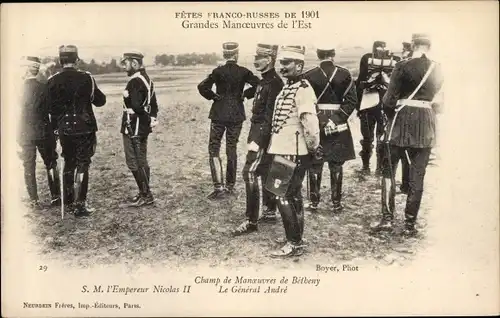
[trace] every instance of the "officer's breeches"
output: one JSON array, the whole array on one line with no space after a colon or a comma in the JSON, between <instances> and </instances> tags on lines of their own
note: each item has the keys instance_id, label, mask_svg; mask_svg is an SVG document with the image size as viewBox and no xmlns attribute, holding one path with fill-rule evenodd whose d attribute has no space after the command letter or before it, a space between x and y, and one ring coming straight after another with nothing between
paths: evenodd
<instances>
[{"instance_id":1,"label":"officer's breeches","mask_svg":"<svg viewBox=\"0 0 500 318\"><path fill-rule=\"evenodd\" d=\"M246 192L246 216L249 221L253 222L257 222L262 213L262 207L265 206L272 209L275 204L274 196L263 187L267 176L267 172L269 168L269 155L265 153L264 149L260 149L258 152L250 151L247 153L245 165L243 169L243 178L245 182Z\"/></svg>"},{"instance_id":2,"label":"officer's breeches","mask_svg":"<svg viewBox=\"0 0 500 318\"><path fill-rule=\"evenodd\" d=\"M36 177L36 156L37 148L42 158L47 171L49 189L53 197L57 196L59 192L58 184L59 180L57 170L57 161L58 155L56 151L56 143L55 138L52 136L47 139L27 141L22 145L22 158L24 170L24 177L25 183L29 197L33 200L38 200Z\"/></svg>"},{"instance_id":3,"label":"officer's breeches","mask_svg":"<svg viewBox=\"0 0 500 318\"><path fill-rule=\"evenodd\" d=\"M360 115L360 121L361 133L364 138L360 141L362 148L360 155L362 159L365 166L369 165L369 160L372 154L373 144L376 137L377 139L377 148L376 150L379 161L381 162L381 156L383 152L383 144L379 141L384 132L383 119L382 112L379 107L374 107L374 108L363 110Z\"/></svg>"},{"instance_id":4,"label":"officer's breeches","mask_svg":"<svg viewBox=\"0 0 500 318\"><path fill-rule=\"evenodd\" d=\"M226 183L228 187L233 187L236 181L237 161L237 143L238 143L242 127L241 121L236 123L228 122L212 121L210 130L209 151L212 175L212 179L216 185L223 182L217 178L220 169L213 169L212 162L214 162L214 158L220 158L220 149L222 137L226 132L226 154L227 158L226 175Z\"/></svg>"},{"instance_id":5,"label":"officer's breeches","mask_svg":"<svg viewBox=\"0 0 500 318\"><path fill-rule=\"evenodd\" d=\"M89 178L88 171L91 161L92 156L95 154L96 144L96 133L88 133L90 134L78 135L64 135L60 136L62 151L65 163L64 168L63 183L64 181L64 200L66 204L72 203L75 199L79 202L84 202L86 199L88 188L88 182ZM76 199L75 196L75 180L76 182Z\"/></svg>"},{"instance_id":6,"label":"officer's breeches","mask_svg":"<svg viewBox=\"0 0 500 318\"><path fill-rule=\"evenodd\" d=\"M130 171L138 171L140 166L148 170L149 166L147 155L148 141L148 136L142 136L137 139L139 146L137 152L135 148L131 138L127 135L123 134L123 141L125 156L126 164Z\"/></svg>"},{"instance_id":7,"label":"officer's breeches","mask_svg":"<svg viewBox=\"0 0 500 318\"><path fill-rule=\"evenodd\" d=\"M287 240L292 243L297 244L301 243L304 229L304 221L303 200L301 192L302 190L302 183L305 176L306 167L300 164L297 167L285 197L277 197L277 205L281 215Z\"/></svg>"},{"instance_id":8,"label":"officer's breeches","mask_svg":"<svg viewBox=\"0 0 500 318\"><path fill-rule=\"evenodd\" d=\"M390 151L391 165L388 164L388 160L384 160L384 164L383 175L385 182L389 182L395 177L395 169L399 160L404 156L406 157L409 163L409 169L408 180L409 190L406 203L405 214L406 223L415 223L417 218L422 198L423 192L424 178L426 173L426 169L429 159L431 148L415 148L390 146Z\"/></svg>"}]
</instances>

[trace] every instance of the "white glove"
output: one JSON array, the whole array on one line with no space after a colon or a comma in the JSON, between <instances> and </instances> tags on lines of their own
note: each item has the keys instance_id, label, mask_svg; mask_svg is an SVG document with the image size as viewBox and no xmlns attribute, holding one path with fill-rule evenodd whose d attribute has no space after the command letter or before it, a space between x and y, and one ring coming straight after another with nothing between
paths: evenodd
<instances>
[{"instance_id":1,"label":"white glove","mask_svg":"<svg viewBox=\"0 0 500 318\"><path fill-rule=\"evenodd\" d=\"M253 141L247 145L248 151L258 152L259 150L259 146Z\"/></svg>"},{"instance_id":2,"label":"white glove","mask_svg":"<svg viewBox=\"0 0 500 318\"><path fill-rule=\"evenodd\" d=\"M127 108L127 114L131 115L135 114L135 111L131 108Z\"/></svg>"},{"instance_id":3,"label":"white glove","mask_svg":"<svg viewBox=\"0 0 500 318\"><path fill-rule=\"evenodd\" d=\"M158 121L155 117L151 117L151 122L150 127L152 128L156 126L157 126L158 122Z\"/></svg>"},{"instance_id":4,"label":"white glove","mask_svg":"<svg viewBox=\"0 0 500 318\"><path fill-rule=\"evenodd\" d=\"M336 132L337 131L337 127L335 123L334 123L330 120L329 120L324 129L325 131L325 135L327 135L327 136Z\"/></svg>"}]
</instances>

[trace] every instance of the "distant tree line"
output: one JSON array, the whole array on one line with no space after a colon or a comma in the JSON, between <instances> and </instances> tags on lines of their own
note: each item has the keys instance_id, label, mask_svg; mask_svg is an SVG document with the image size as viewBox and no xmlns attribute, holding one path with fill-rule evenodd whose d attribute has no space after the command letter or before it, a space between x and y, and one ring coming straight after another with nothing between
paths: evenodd
<instances>
[{"instance_id":1,"label":"distant tree line","mask_svg":"<svg viewBox=\"0 0 500 318\"><path fill-rule=\"evenodd\" d=\"M87 71L93 74L102 74L118 72L122 71L122 69L118 63L116 59L111 59L110 63L103 62L99 64L93 59L88 63L83 60L80 60L77 65L80 70ZM55 73L61 69L60 60L56 57L48 57L41 59L43 64L53 63L48 67L46 71L51 74Z\"/></svg>"},{"instance_id":2,"label":"distant tree line","mask_svg":"<svg viewBox=\"0 0 500 318\"><path fill-rule=\"evenodd\" d=\"M218 60L221 58L215 53L207 53L203 54L191 53L184 53L186 54L171 55L173 54L168 55L166 54L156 55L154 61L155 65L162 66L182 66L205 65L216 65Z\"/></svg>"}]
</instances>

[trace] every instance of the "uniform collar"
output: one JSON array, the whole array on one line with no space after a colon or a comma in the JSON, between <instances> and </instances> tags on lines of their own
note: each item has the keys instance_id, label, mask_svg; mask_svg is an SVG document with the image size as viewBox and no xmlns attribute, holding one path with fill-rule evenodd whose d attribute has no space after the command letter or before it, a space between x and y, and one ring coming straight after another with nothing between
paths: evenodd
<instances>
[{"instance_id":1,"label":"uniform collar","mask_svg":"<svg viewBox=\"0 0 500 318\"><path fill-rule=\"evenodd\" d=\"M296 77L287 78L287 85L292 85L296 83L300 80L300 76L294 76Z\"/></svg>"},{"instance_id":2,"label":"uniform collar","mask_svg":"<svg viewBox=\"0 0 500 318\"><path fill-rule=\"evenodd\" d=\"M261 73L263 79L265 80L272 79L277 74L275 68L271 68L265 72Z\"/></svg>"},{"instance_id":3,"label":"uniform collar","mask_svg":"<svg viewBox=\"0 0 500 318\"><path fill-rule=\"evenodd\" d=\"M419 50L417 51L413 51L411 57L414 58L420 58L426 56L424 57L429 58L429 52L421 51L423 50Z\"/></svg>"}]
</instances>

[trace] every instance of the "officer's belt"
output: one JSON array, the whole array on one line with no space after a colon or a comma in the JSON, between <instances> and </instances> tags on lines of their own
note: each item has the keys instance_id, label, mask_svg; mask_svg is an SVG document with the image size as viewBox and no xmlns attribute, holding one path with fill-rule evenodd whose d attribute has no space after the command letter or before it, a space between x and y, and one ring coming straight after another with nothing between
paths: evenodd
<instances>
[{"instance_id":1,"label":"officer's belt","mask_svg":"<svg viewBox=\"0 0 500 318\"><path fill-rule=\"evenodd\" d=\"M321 110L339 110L341 105L342 104L317 104L318 109Z\"/></svg>"},{"instance_id":2,"label":"officer's belt","mask_svg":"<svg viewBox=\"0 0 500 318\"><path fill-rule=\"evenodd\" d=\"M407 99L401 99L397 101L397 105L400 106L404 105L406 106L422 108L428 108L428 109L432 108L432 103L429 101L413 100Z\"/></svg>"},{"instance_id":3,"label":"officer's belt","mask_svg":"<svg viewBox=\"0 0 500 318\"><path fill-rule=\"evenodd\" d=\"M145 106L143 107L145 112L150 113L151 107L152 106ZM123 112L127 112L127 109L133 109L131 108L127 108L125 109L124 107Z\"/></svg>"}]
</instances>

